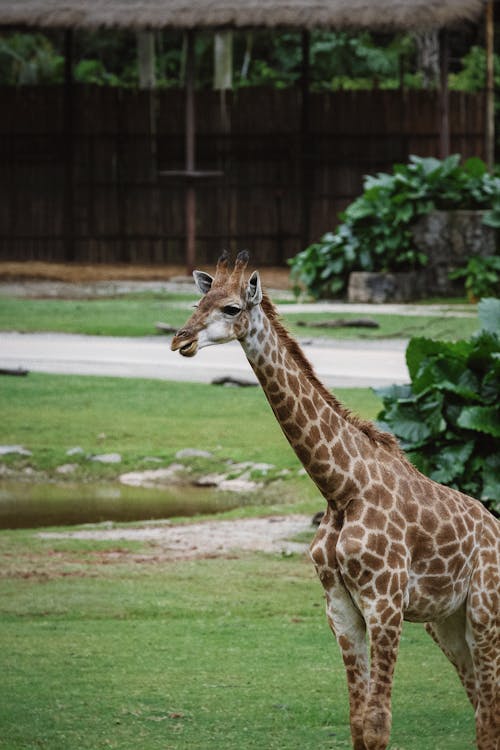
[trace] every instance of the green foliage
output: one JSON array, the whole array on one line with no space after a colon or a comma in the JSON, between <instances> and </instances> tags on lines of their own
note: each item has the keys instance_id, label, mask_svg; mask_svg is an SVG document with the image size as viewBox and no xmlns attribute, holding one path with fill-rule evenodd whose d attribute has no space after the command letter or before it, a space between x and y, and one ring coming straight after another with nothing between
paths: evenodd
<instances>
[{"instance_id":1,"label":"green foliage","mask_svg":"<svg viewBox=\"0 0 500 750\"><path fill-rule=\"evenodd\" d=\"M500 179L489 174L484 163L479 158L471 158L461 165L459 155L455 154L443 160L411 156L408 164L395 164L392 174L384 173L364 178L364 192L340 216L342 222L334 232L329 232L290 261L293 277L307 288L314 297L335 297L344 292L350 271L406 271L421 268L427 263L427 257L415 249L410 225L419 217L435 209L447 209L496 207L500 202ZM488 217L491 224L496 218L493 210Z\"/></svg>"},{"instance_id":2,"label":"green foliage","mask_svg":"<svg viewBox=\"0 0 500 750\"><path fill-rule=\"evenodd\" d=\"M414 46L411 35L375 36L367 32L355 33L315 30L310 34L310 82L312 91L347 89L396 88L401 85L402 60L408 69ZM249 86L268 86L283 88L295 85L300 80L302 64L301 33L292 31L282 32L259 30L255 32L233 31L234 59L234 89ZM136 35L131 31L102 29L98 31L79 31L75 38L75 78L81 83L116 86L137 86ZM55 31L46 34L6 33L0 41L0 83L10 85L62 83L63 77L63 35ZM183 34L177 31L163 30L155 33L157 87L181 86L183 82ZM211 88L213 80L214 35L212 31L200 31L196 36L197 83L200 88ZM404 85L419 85L419 74L404 73Z\"/></svg>"},{"instance_id":3,"label":"green foliage","mask_svg":"<svg viewBox=\"0 0 500 750\"><path fill-rule=\"evenodd\" d=\"M64 61L62 55L57 53L49 39L44 34L31 34L16 33L0 37L0 82L4 85L29 85L62 82L63 76Z\"/></svg>"},{"instance_id":4,"label":"green foliage","mask_svg":"<svg viewBox=\"0 0 500 750\"><path fill-rule=\"evenodd\" d=\"M500 256L485 257L479 256L474 256L470 258L465 266L456 270L450 274L450 279L465 279L464 285L467 294L470 299L480 299L481 297L494 296L500 297Z\"/></svg>"},{"instance_id":5,"label":"green foliage","mask_svg":"<svg viewBox=\"0 0 500 750\"><path fill-rule=\"evenodd\" d=\"M410 35L397 35L381 42L368 32L357 33L321 31L317 30L310 33L310 83L312 91L347 89L397 88L400 84L401 58L406 58L413 53L413 42ZM252 60L245 75L237 72L235 78L236 87L272 85L281 88L294 85L300 78L302 61L300 35L297 31L278 34L272 32L257 32L252 35ZM241 36L235 35L235 53L236 69L240 68L239 61L244 55Z\"/></svg>"},{"instance_id":6,"label":"green foliage","mask_svg":"<svg viewBox=\"0 0 500 750\"><path fill-rule=\"evenodd\" d=\"M378 417L401 441L415 465L431 478L479 498L492 512L500 513L500 486L498 481L500 464L500 299L489 298L481 301L478 312L483 328L470 339L452 343L422 338L413 338L408 345L406 358L412 384L376 390L385 406Z\"/></svg>"},{"instance_id":7,"label":"green foliage","mask_svg":"<svg viewBox=\"0 0 500 750\"><path fill-rule=\"evenodd\" d=\"M486 52L485 47L473 46L462 59L462 69L458 72L449 74L449 85L450 89L472 92L483 91L486 87ZM496 87L500 86L500 55L494 55L494 78Z\"/></svg>"}]
</instances>

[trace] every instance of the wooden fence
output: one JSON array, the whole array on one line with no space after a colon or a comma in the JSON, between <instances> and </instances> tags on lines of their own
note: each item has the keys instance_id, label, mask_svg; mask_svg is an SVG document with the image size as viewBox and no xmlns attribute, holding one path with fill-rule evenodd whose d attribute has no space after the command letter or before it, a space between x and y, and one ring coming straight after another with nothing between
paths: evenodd
<instances>
[{"instance_id":1,"label":"wooden fence","mask_svg":"<svg viewBox=\"0 0 500 750\"><path fill-rule=\"evenodd\" d=\"M153 100L147 92L110 88L76 86L69 108L62 88L1 88L0 96L0 259L90 262L178 263L183 261L185 240L184 185L178 178L161 176L162 171L184 169L184 93L175 89L156 92ZM223 248L250 250L255 263L280 264L337 224L337 213L361 192L363 175L391 169L392 163L407 160L409 154L439 155L438 100L435 92L409 91L340 92L310 95L307 112L303 109L300 90L244 89L227 97L225 113L218 92L198 91L196 101L197 138L196 153L197 169L222 171L223 176L197 181L197 258L200 263L214 260ZM484 95L450 93L451 152L484 157Z\"/></svg>"}]
</instances>

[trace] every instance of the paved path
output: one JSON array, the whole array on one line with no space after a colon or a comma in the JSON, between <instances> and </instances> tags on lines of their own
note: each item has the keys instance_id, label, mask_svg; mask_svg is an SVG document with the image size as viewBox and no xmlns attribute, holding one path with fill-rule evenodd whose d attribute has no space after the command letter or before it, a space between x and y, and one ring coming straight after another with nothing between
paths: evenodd
<instances>
[{"instance_id":1,"label":"paved path","mask_svg":"<svg viewBox=\"0 0 500 750\"><path fill-rule=\"evenodd\" d=\"M169 350L170 339L161 337L127 338L46 333L40 334L23 334L11 332L0 332L0 368L24 368L37 372L149 378L209 383L216 377L229 376L255 381L255 377L238 342L203 349L193 358L187 359ZM329 340L303 345L304 352L313 364L319 376L328 387L345 387L380 386L409 381L404 355L407 342L398 340L360 342Z\"/></svg>"}]
</instances>

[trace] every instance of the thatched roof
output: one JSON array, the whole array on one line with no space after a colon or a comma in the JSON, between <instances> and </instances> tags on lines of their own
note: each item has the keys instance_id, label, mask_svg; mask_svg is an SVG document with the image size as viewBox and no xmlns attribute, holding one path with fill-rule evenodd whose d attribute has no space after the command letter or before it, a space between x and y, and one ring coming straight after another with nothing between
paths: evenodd
<instances>
[{"instance_id":1,"label":"thatched roof","mask_svg":"<svg viewBox=\"0 0 500 750\"><path fill-rule=\"evenodd\" d=\"M308 29L317 28L385 29L389 30L434 28L453 25L479 16L483 7L483 0L232 0L99 0L0 0L0 25L73 28L113 27L118 28L222 28L283 27Z\"/></svg>"}]
</instances>

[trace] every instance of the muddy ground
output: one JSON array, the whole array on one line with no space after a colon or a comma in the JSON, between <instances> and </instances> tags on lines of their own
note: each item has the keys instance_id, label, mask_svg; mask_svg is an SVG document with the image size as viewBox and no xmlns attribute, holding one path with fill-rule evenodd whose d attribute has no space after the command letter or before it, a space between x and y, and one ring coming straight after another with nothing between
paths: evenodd
<instances>
[{"instance_id":1,"label":"muddy ground","mask_svg":"<svg viewBox=\"0 0 500 750\"><path fill-rule=\"evenodd\" d=\"M106 264L69 264L28 261L24 262L5 262L0 262L0 280L4 282L9 281L37 280L56 281L78 284L94 282L111 281L171 281L186 279L186 270L184 266L178 265L147 265L116 264L112 265ZM259 269L264 285L269 288L278 289L290 289L289 268L265 267ZM213 266L203 266L203 270L212 273L216 270Z\"/></svg>"}]
</instances>

